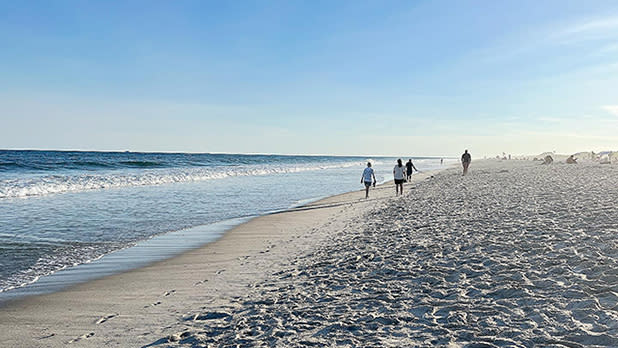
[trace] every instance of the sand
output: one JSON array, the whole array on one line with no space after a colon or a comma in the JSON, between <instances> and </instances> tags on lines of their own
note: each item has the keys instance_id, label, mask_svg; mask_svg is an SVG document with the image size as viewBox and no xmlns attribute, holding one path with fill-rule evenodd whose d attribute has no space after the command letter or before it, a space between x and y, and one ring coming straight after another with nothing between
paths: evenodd
<instances>
[{"instance_id":1,"label":"sand","mask_svg":"<svg viewBox=\"0 0 618 348\"><path fill-rule=\"evenodd\" d=\"M357 198L365 194L357 191L318 202L316 207L258 218L226 234L220 241L153 266L91 282L60 293L26 299L3 308L0 317L0 339L12 346L240 346L292 347L296 346L447 347L618 347L618 211L618 167L591 163L572 165L557 163L547 166L531 161L474 161L466 178L457 167L406 184L404 197L394 197L394 187L377 188L368 202Z\"/></svg>"}]
</instances>

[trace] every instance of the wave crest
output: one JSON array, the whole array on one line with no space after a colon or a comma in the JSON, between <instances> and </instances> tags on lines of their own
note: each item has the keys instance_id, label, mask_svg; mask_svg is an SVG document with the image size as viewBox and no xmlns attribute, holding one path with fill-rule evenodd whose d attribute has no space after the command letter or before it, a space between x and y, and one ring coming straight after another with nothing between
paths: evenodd
<instances>
[{"instance_id":1,"label":"wave crest","mask_svg":"<svg viewBox=\"0 0 618 348\"><path fill-rule=\"evenodd\" d=\"M122 187L147 186L186 182L190 182L220 179L237 176L257 176L281 174L356 166L362 164L357 162L347 162L327 165L285 166L274 167L262 166L250 166L189 168L155 169L136 172L110 172L103 174L95 174L87 173L71 175L50 175L25 178L0 180L0 199L17 198L72 192L78 192ZM136 166L149 165L142 162Z\"/></svg>"}]
</instances>

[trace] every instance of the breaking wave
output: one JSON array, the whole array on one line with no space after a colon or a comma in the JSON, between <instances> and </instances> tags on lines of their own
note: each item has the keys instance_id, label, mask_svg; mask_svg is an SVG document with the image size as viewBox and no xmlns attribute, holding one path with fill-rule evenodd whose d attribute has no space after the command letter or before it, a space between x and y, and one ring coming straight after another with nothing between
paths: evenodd
<instances>
[{"instance_id":1,"label":"breaking wave","mask_svg":"<svg viewBox=\"0 0 618 348\"><path fill-rule=\"evenodd\" d=\"M358 166L363 163L354 161L324 165L309 164L305 165L254 166L230 166L153 169L145 169L138 171L115 171L88 173L42 175L0 180L0 198L16 198L72 192L77 192L124 187L157 185L220 179L239 176L253 176L294 173L308 171ZM134 162L135 167L151 167L157 164L149 162Z\"/></svg>"}]
</instances>

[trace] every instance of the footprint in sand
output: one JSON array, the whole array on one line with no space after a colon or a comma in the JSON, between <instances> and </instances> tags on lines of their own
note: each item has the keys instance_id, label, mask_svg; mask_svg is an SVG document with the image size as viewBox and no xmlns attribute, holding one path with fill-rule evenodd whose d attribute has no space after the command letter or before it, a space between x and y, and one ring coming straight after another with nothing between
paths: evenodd
<instances>
[{"instance_id":1,"label":"footprint in sand","mask_svg":"<svg viewBox=\"0 0 618 348\"><path fill-rule=\"evenodd\" d=\"M195 286L201 285L202 284L206 282L208 282L207 278L206 280L199 281L193 284Z\"/></svg>"},{"instance_id":2,"label":"footprint in sand","mask_svg":"<svg viewBox=\"0 0 618 348\"><path fill-rule=\"evenodd\" d=\"M173 289L173 290L168 291L163 294L164 297L170 296L171 295L177 291Z\"/></svg>"},{"instance_id":3,"label":"footprint in sand","mask_svg":"<svg viewBox=\"0 0 618 348\"><path fill-rule=\"evenodd\" d=\"M172 295L177 291L174 289L167 291L161 295L163 296L161 297L167 297ZM143 307L144 308L154 307L159 305L163 303L161 301L157 301L157 302L152 303ZM195 282L194 286L198 285L199 283L200 282L196 283Z\"/></svg>"},{"instance_id":4,"label":"footprint in sand","mask_svg":"<svg viewBox=\"0 0 618 348\"><path fill-rule=\"evenodd\" d=\"M114 314L112 314L105 316L102 317L96 321L96 324L101 324L112 318L116 317L118 314L116 313Z\"/></svg>"},{"instance_id":5,"label":"footprint in sand","mask_svg":"<svg viewBox=\"0 0 618 348\"><path fill-rule=\"evenodd\" d=\"M83 339L87 339L95 335L95 333L94 332L90 332L90 333L82 335L78 337L73 339L68 342L69 344L72 343L79 341Z\"/></svg>"},{"instance_id":6,"label":"footprint in sand","mask_svg":"<svg viewBox=\"0 0 618 348\"><path fill-rule=\"evenodd\" d=\"M146 308L153 306L152 307L160 305L163 302L159 301L156 301L158 302L153 303L148 306L149 305L145 306L143 307Z\"/></svg>"}]
</instances>

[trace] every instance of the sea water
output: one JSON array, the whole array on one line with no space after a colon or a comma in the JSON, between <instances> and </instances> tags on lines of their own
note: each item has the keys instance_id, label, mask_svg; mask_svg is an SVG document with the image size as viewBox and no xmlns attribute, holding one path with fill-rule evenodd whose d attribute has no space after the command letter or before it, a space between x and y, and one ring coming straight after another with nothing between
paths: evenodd
<instances>
[{"instance_id":1,"label":"sea water","mask_svg":"<svg viewBox=\"0 0 618 348\"><path fill-rule=\"evenodd\" d=\"M373 162L378 181L390 180L396 158L376 157L305 156L107 152L24 151L2 150L0 154L0 293L5 296L28 284L37 285L39 292L140 266L213 241L228 229L252 217L298 205L318 198L364 188L360 183L361 173L369 159ZM421 157L411 157L419 171L437 169L441 166L439 158ZM456 160L445 159L445 165ZM56 277L43 277L52 274Z\"/></svg>"}]
</instances>

